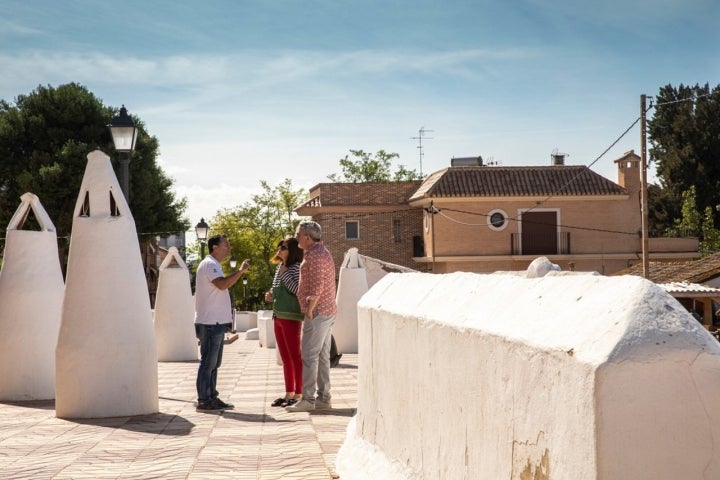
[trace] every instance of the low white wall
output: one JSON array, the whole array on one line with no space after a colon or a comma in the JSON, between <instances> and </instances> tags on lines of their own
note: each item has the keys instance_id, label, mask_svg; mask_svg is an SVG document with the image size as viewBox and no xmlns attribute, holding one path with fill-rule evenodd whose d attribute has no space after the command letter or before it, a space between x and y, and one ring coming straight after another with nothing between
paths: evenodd
<instances>
[{"instance_id":1,"label":"low white wall","mask_svg":"<svg viewBox=\"0 0 720 480\"><path fill-rule=\"evenodd\" d=\"M257 322L259 333L259 343L261 347L270 348L276 348L276 340L274 330L274 320L272 317L262 316L258 315Z\"/></svg>"},{"instance_id":2,"label":"low white wall","mask_svg":"<svg viewBox=\"0 0 720 480\"><path fill-rule=\"evenodd\" d=\"M337 471L344 480L366 478L368 458L374 458L373 478L585 480L637 480L720 479L720 345L696 322L678 302L654 284L636 276L613 277L553 271L542 278L526 278L520 274L388 274L359 301L359 341L358 412L336 460Z\"/></svg>"},{"instance_id":3,"label":"low white wall","mask_svg":"<svg viewBox=\"0 0 720 480\"><path fill-rule=\"evenodd\" d=\"M236 311L235 314L235 323L234 327L236 331L240 331L245 332L249 330L257 327L257 312L240 311Z\"/></svg>"}]
</instances>

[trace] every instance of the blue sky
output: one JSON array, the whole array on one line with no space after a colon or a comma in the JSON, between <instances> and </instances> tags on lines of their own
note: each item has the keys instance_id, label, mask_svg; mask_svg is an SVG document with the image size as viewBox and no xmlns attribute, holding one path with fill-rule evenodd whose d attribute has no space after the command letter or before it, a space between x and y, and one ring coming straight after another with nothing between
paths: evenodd
<instances>
[{"instance_id":1,"label":"blue sky","mask_svg":"<svg viewBox=\"0 0 720 480\"><path fill-rule=\"evenodd\" d=\"M135 1L114 2L2 0L0 20L0 98L10 101L42 84L56 86L73 81L84 85L110 107L125 104L130 113L138 115L160 142L160 164L176 182L176 193L189 199L188 217L192 223L249 200L263 179L274 185L286 178L307 189L339 171L338 161L354 148L372 152L382 149L400 154L399 164L419 170L418 129L427 128L421 171L429 173L449 166L451 157L478 156L506 166L547 165L553 150L568 154L566 164L590 164L640 116L640 94L654 95L664 85L720 84L720 4L714 0L523 0L365 1L207 0L203 2ZM640 133L637 125L591 168L616 181L614 160L630 149L640 150Z\"/></svg>"}]
</instances>

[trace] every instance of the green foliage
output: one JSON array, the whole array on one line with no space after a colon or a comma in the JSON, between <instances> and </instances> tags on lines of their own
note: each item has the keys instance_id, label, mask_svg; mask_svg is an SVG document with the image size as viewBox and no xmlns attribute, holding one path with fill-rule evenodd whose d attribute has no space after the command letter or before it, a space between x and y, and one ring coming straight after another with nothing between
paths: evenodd
<instances>
[{"instance_id":1,"label":"green foliage","mask_svg":"<svg viewBox=\"0 0 720 480\"><path fill-rule=\"evenodd\" d=\"M668 236L691 237L700 237L699 253L703 256L720 251L720 230L715 228L714 215L718 208L705 207L703 215L701 215L696 202L696 188L693 186L681 194L683 199L681 210L681 218L675 219L673 228L668 229Z\"/></svg>"},{"instance_id":2,"label":"green foliage","mask_svg":"<svg viewBox=\"0 0 720 480\"><path fill-rule=\"evenodd\" d=\"M665 233L675 227L674 221L683 213L678 210L685 192L693 185L696 189L697 211L703 212L710 206L714 223L720 219L716 206L720 201L720 86L710 89L709 85L691 87L682 85L676 88L669 85L660 89L652 118L647 122L651 145L650 158L656 165L660 185L653 189L649 189L651 231Z\"/></svg>"},{"instance_id":3,"label":"green foliage","mask_svg":"<svg viewBox=\"0 0 720 480\"><path fill-rule=\"evenodd\" d=\"M14 106L4 100L0 101L0 197L0 225L6 225L19 204L21 194L28 191L37 194L54 224L59 238L66 242L70 234L75 205L87 161L87 154L97 148L116 158L111 136L106 126L117 112L117 108L107 107L82 85L71 83L59 87L41 86L29 94L17 96ZM171 189L173 183L156 164L158 140L147 133L141 120L133 117L140 129L136 148L129 166L130 176L130 205L138 233L186 231L190 223L182 217L186 207L186 199L177 200ZM60 241L62 265L67 246ZM119 176L119 163L114 158L114 165Z\"/></svg>"},{"instance_id":4,"label":"green foliage","mask_svg":"<svg viewBox=\"0 0 720 480\"><path fill-rule=\"evenodd\" d=\"M349 150L355 159L352 159L347 155L339 161L342 172L340 175L336 174L327 175L332 182L343 183L364 183L373 182L380 183L421 180L423 176L415 170L408 170L403 165L399 165L395 172L392 171L392 160L400 156L396 153L388 153L383 150L379 150L374 156L370 153L360 150Z\"/></svg>"},{"instance_id":5,"label":"green foliage","mask_svg":"<svg viewBox=\"0 0 720 480\"><path fill-rule=\"evenodd\" d=\"M699 246L699 251L702 256L705 256L720 251L720 230L715 228L714 219L714 213L712 207L706 207L703 216L701 229L702 235L702 240ZM716 206L714 211L718 211L718 206Z\"/></svg>"},{"instance_id":6,"label":"green foliage","mask_svg":"<svg viewBox=\"0 0 720 480\"><path fill-rule=\"evenodd\" d=\"M697 208L696 197L696 189L692 185L689 189L682 193L682 198L681 217L674 220L674 226L669 231L670 236L677 237L700 237L702 218Z\"/></svg>"},{"instance_id":7,"label":"green foliage","mask_svg":"<svg viewBox=\"0 0 720 480\"><path fill-rule=\"evenodd\" d=\"M238 261L238 266L246 257L251 260L251 268L247 273L248 283L245 288L240 281L233 287L232 292L237 305L243 305L243 296L246 296L246 304L253 309L270 306L264 304L264 295L271 285L276 265L272 262L278 242L287 236L294 235L295 229L300 220L293 210L304 200L306 193L304 189L295 189L290 179L286 179L274 188L265 181L261 181L262 192L252 196L250 201L231 209L226 209L218 213L209 223L211 227L211 235L222 233L226 234L232 246L232 254Z\"/></svg>"}]
</instances>

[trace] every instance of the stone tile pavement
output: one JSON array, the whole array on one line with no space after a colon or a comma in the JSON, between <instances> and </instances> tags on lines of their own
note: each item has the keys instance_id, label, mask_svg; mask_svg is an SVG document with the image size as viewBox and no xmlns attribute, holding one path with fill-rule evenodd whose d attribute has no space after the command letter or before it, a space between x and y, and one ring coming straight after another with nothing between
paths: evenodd
<instances>
[{"instance_id":1,"label":"stone tile pavement","mask_svg":"<svg viewBox=\"0 0 720 480\"><path fill-rule=\"evenodd\" d=\"M335 456L344 439L346 426L355 412L357 397L357 355L343 354L340 366L331 370L333 409L306 413L288 413L281 408L271 407L270 402L284 393L282 369L276 362L276 349L259 348L258 340L245 340L242 332L237 341L226 345L218 380L221 399L235 404L235 409L219 413L195 412L195 381L197 362L159 362L159 413L153 415L102 419L66 420L55 418L54 401L0 402L0 479L238 479L242 480L301 479L317 480L338 478L334 468Z\"/></svg>"}]
</instances>

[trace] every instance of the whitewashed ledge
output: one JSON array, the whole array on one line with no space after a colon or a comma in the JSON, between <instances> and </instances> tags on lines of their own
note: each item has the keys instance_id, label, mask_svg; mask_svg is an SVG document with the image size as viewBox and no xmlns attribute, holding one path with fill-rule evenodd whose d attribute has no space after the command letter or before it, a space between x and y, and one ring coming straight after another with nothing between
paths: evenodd
<instances>
[{"instance_id":1,"label":"whitewashed ledge","mask_svg":"<svg viewBox=\"0 0 720 480\"><path fill-rule=\"evenodd\" d=\"M416 273L388 274L369 290L358 303L359 341L358 408L336 460L337 473L345 480L366 478L401 479L445 479L660 480L719 479L720 471L720 344L674 299L656 285L637 276L606 277L591 273L551 272L541 278L526 278L524 271L489 274L458 273L439 275Z\"/></svg>"}]
</instances>

